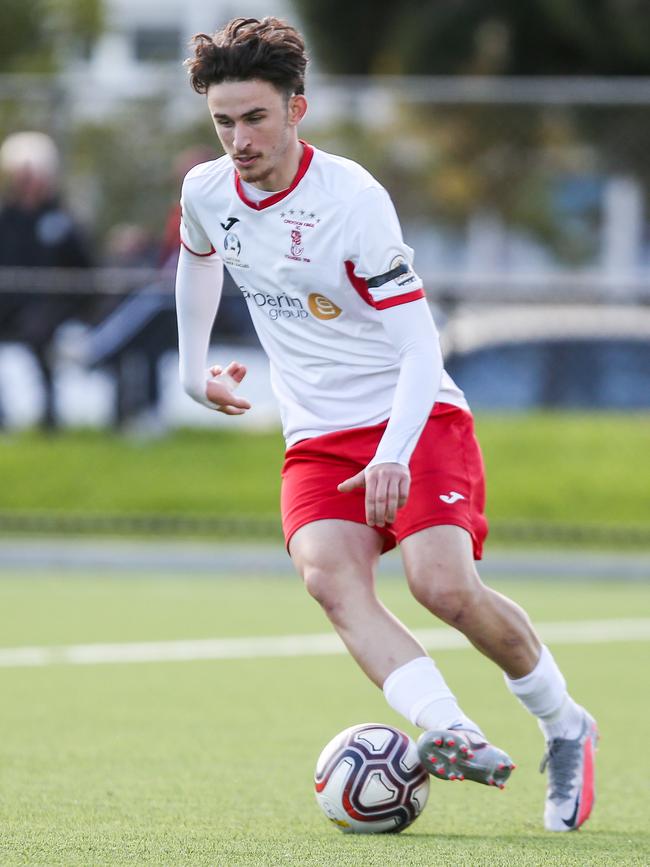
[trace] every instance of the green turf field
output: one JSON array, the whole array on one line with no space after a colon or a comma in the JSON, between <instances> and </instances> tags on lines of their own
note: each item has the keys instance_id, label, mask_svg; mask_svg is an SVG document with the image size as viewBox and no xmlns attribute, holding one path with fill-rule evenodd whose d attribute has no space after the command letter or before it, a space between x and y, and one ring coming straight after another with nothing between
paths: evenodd
<instances>
[{"instance_id":1,"label":"green turf field","mask_svg":"<svg viewBox=\"0 0 650 867\"><path fill-rule=\"evenodd\" d=\"M346 656L235 659L211 661L0 668L1 723L0 754L0 865L65 865L341 865L389 867L407 865L647 865L650 861L649 801L650 760L647 748L648 642L561 644L553 648L578 698L597 715L603 735L598 759L599 799L590 823L577 834L551 835L541 829L544 779L536 772L543 746L536 725L505 690L500 673L473 650L440 651L435 656L465 707L519 764L506 791L432 780L429 803L420 820L398 837L346 837L321 815L312 797L311 778L319 750L338 730L361 721L385 721L416 732L393 713ZM288 571L284 577L259 579L242 576L220 579L122 575L0 575L0 643L3 647L313 633L328 631L324 617ZM540 621L643 617L650 611L650 584L511 582L500 586ZM431 626L431 620L409 598L398 578L382 577L379 589L384 600L413 627Z\"/></svg>"},{"instance_id":2,"label":"green turf field","mask_svg":"<svg viewBox=\"0 0 650 867\"><path fill-rule=\"evenodd\" d=\"M157 440L141 440L98 432L69 432L50 437L35 433L8 434L0 437L0 512L151 514L244 515L277 518L283 444L279 434L237 434L236 419L226 430L178 432ZM647 458L650 441L650 414L514 413L508 416L478 415L477 429L486 460L488 488L488 515L495 524L502 520L559 522L647 527L650 521L650 463Z\"/></svg>"}]
</instances>

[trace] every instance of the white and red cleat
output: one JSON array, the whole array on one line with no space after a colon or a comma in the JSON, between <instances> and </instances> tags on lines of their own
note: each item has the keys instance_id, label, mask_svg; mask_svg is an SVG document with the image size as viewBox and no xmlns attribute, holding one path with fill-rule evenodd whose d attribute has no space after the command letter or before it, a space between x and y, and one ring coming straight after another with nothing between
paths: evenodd
<instances>
[{"instance_id":1,"label":"white and red cleat","mask_svg":"<svg viewBox=\"0 0 650 867\"><path fill-rule=\"evenodd\" d=\"M448 729L433 730L422 733L417 743L419 756L424 766L432 776L445 780L458 781L468 780L503 789L507 780L515 766L507 754L487 741L484 736L473 730L464 729L460 726L454 726Z\"/></svg>"},{"instance_id":2,"label":"white and red cleat","mask_svg":"<svg viewBox=\"0 0 650 867\"><path fill-rule=\"evenodd\" d=\"M563 832L577 829L589 818L595 801L595 755L598 738L598 730L594 720L585 710L581 735L574 739L554 738L547 743L547 751L542 760L540 771L548 770L548 784L544 816L545 828L550 831Z\"/></svg>"}]
</instances>

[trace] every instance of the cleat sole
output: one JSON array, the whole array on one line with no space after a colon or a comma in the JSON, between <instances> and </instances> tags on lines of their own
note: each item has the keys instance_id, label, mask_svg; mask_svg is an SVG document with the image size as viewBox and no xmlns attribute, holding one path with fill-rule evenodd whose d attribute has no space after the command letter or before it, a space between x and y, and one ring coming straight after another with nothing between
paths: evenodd
<instances>
[{"instance_id":1,"label":"cleat sole","mask_svg":"<svg viewBox=\"0 0 650 867\"><path fill-rule=\"evenodd\" d=\"M429 771L440 779L446 779L452 781L471 781L503 789L515 765L507 754L491 744L479 745L471 742L472 750L467 743L459 743L464 737L464 733L455 738L448 737L444 731L423 732L418 741L418 750L421 761Z\"/></svg>"}]
</instances>

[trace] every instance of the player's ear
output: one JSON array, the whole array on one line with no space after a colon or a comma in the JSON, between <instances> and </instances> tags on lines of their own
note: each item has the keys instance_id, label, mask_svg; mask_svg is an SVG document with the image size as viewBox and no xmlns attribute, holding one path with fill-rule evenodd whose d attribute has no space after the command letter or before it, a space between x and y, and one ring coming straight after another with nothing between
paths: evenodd
<instances>
[{"instance_id":1,"label":"player's ear","mask_svg":"<svg viewBox=\"0 0 650 867\"><path fill-rule=\"evenodd\" d=\"M307 102L306 97L302 94L295 94L290 97L288 104L288 116L289 124L295 126L301 121L305 114L307 109Z\"/></svg>"}]
</instances>

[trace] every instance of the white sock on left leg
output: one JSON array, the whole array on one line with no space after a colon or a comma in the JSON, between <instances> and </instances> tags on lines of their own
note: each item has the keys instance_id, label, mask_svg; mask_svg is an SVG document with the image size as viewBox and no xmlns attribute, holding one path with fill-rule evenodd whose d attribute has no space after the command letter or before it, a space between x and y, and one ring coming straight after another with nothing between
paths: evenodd
<instances>
[{"instance_id":1,"label":"white sock on left leg","mask_svg":"<svg viewBox=\"0 0 650 867\"><path fill-rule=\"evenodd\" d=\"M425 729L449 728L449 726L459 723L480 733L480 728L465 716L433 660L428 655L416 658L394 670L386 679L383 685L383 692L390 706L416 725Z\"/></svg>"},{"instance_id":2,"label":"white sock on left leg","mask_svg":"<svg viewBox=\"0 0 650 867\"><path fill-rule=\"evenodd\" d=\"M561 738L573 739L580 735L583 721L583 710L568 694L564 677L547 647L543 646L537 665L528 675L518 679L512 679L504 674L505 680L509 689L538 720L546 739Z\"/></svg>"}]
</instances>

